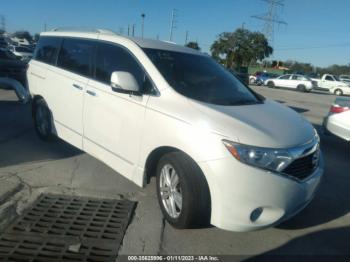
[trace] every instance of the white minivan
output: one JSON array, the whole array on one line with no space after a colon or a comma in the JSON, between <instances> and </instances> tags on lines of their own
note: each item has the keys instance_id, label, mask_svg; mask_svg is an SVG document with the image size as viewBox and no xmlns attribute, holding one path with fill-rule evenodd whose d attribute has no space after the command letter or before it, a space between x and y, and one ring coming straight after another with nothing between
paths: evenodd
<instances>
[{"instance_id":1,"label":"white minivan","mask_svg":"<svg viewBox=\"0 0 350 262\"><path fill-rule=\"evenodd\" d=\"M48 141L55 135L104 162L119 173L143 188L152 176L156 176L156 185L160 207L167 221L177 228L192 228L210 223L220 228L235 231L250 231L275 225L299 212L311 201L323 175L323 162L319 147L319 137L311 124L293 110L265 98L249 89L209 56L192 49L166 42L125 37L103 30L92 32L57 31L42 33L33 58L30 62L27 73L32 102L33 117L36 130L40 138Z\"/></svg>"}]
</instances>

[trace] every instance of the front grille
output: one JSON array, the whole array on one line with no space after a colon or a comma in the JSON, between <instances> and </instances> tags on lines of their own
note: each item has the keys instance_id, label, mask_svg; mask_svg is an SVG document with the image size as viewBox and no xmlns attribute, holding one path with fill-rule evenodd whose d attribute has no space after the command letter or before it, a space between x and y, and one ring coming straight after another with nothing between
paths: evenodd
<instances>
[{"instance_id":1,"label":"front grille","mask_svg":"<svg viewBox=\"0 0 350 262\"><path fill-rule=\"evenodd\" d=\"M311 175L316 168L318 164L318 151L316 151L316 152L298 159L294 160L287 168L283 170L283 173L287 174L300 180L302 180Z\"/></svg>"}]
</instances>

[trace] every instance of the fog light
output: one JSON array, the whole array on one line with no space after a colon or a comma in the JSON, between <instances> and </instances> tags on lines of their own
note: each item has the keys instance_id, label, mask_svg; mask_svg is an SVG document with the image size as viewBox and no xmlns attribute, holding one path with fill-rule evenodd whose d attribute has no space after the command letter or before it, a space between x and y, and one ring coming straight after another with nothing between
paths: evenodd
<instances>
[{"instance_id":1,"label":"fog light","mask_svg":"<svg viewBox=\"0 0 350 262\"><path fill-rule=\"evenodd\" d=\"M258 207L260 208L256 208L255 211L254 209L250 216L250 220L253 222L255 222L261 215L263 211L263 208L262 207Z\"/></svg>"}]
</instances>

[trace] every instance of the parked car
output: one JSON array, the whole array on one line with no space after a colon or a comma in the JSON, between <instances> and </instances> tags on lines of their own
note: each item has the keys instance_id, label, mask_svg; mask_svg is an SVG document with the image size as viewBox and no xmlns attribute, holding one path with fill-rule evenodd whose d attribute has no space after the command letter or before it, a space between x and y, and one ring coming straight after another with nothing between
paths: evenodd
<instances>
[{"instance_id":1,"label":"parked car","mask_svg":"<svg viewBox=\"0 0 350 262\"><path fill-rule=\"evenodd\" d=\"M264 72L260 72L256 73L254 82L251 84L255 84L259 86L263 85L266 80L278 77L278 75L276 74Z\"/></svg>"},{"instance_id":2,"label":"parked car","mask_svg":"<svg viewBox=\"0 0 350 262\"><path fill-rule=\"evenodd\" d=\"M325 119L324 120L324 126L327 131L347 141L350 141L350 98L346 98L342 97L344 98L337 98L331 107L329 113Z\"/></svg>"},{"instance_id":3,"label":"parked car","mask_svg":"<svg viewBox=\"0 0 350 262\"><path fill-rule=\"evenodd\" d=\"M337 76L329 74L324 74L321 79L312 79L317 82L317 88L323 90L340 96L343 95L349 95L350 93L350 84L342 82Z\"/></svg>"},{"instance_id":4,"label":"parked car","mask_svg":"<svg viewBox=\"0 0 350 262\"><path fill-rule=\"evenodd\" d=\"M282 88L288 88L293 89L304 92L309 92L314 88L317 86L316 81L311 80L309 77L303 75L295 74L288 74L280 76L274 79L270 79L265 81L265 85L266 85L271 88L279 87Z\"/></svg>"},{"instance_id":5,"label":"parked car","mask_svg":"<svg viewBox=\"0 0 350 262\"><path fill-rule=\"evenodd\" d=\"M9 46L9 48L8 49L15 55L21 59L25 61L29 61L32 58L33 54L32 50L26 47L20 46Z\"/></svg>"},{"instance_id":6,"label":"parked car","mask_svg":"<svg viewBox=\"0 0 350 262\"><path fill-rule=\"evenodd\" d=\"M230 70L231 73L232 71L232 75L233 73L235 77L236 76L238 80L240 80L243 84L248 85L249 85L249 75L246 73L244 73L238 72L234 70Z\"/></svg>"},{"instance_id":7,"label":"parked car","mask_svg":"<svg viewBox=\"0 0 350 262\"><path fill-rule=\"evenodd\" d=\"M323 162L319 147L319 139L314 127L298 113L278 103L267 99L249 89L210 57L193 49L160 41L137 38L130 38L98 30L94 32L80 32L56 31L42 33L33 58L30 62L27 74L32 100L33 119L36 132L40 138L47 141L56 136L96 157L124 176L140 186L145 186L152 176L156 176L156 187L160 208L169 223L178 228L187 228L208 222L225 230L246 231L260 229L274 225L296 214L312 200L323 173Z\"/></svg>"},{"instance_id":8,"label":"parked car","mask_svg":"<svg viewBox=\"0 0 350 262\"><path fill-rule=\"evenodd\" d=\"M8 45L4 38L1 38L0 36L0 49L7 49Z\"/></svg>"},{"instance_id":9,"label":"parked car","mask_svg":"<svg viewBox=\"0 0 350 262\"><path fill-rule=\"evenodd\" d=\"M6 50L0 50L0 77L4 78L5 77L9 78L14 79L25 85L26 81L26 64L18 59L17 59L15 55L10 52Z\"/></svg>"},{"instance_id":10,"label":"parked car","mask_svg":"<svg viewBox=\"0 0 350 262\"><path fill-rule=\"evenodd\" d=\"M26 103L30 100L29 92L26 88L26 64L18 59L9 51L0 49L0 88L10 89L14 90L17 96L21 102Z\"/></svg>"},{"instance_id":11,"label":"parked car","mask_svg":"<svg viewBox=\"0 0 350 262\"><path fill-rule=\"evenodd\" d=\"M339 78L339 80L344 82L350 84L350 75L340 75Z\"/></svg>"}]
</instances>

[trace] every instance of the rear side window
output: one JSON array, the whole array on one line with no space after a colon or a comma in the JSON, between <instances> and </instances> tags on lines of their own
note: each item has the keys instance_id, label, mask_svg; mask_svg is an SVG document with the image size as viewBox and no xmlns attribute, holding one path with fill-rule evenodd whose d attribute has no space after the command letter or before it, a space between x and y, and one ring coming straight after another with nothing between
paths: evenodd
<instances>
[{"instance_id":1,"label":"rear side window","mask_svg":"<svg viewBox=\"0 0 350 262\"><path fill-rule=\"evenodd\" d=\"M104 83L110 85L111 74L115 71L121 71L128 72L133 75L136 79L139 85L142 89L144 93L150 93L153 91L153 87L151 83L147 77L143 69L131 54L123 48L121 47L105 43L99 43L97 47L96 66L96 80Z\"/></svg>"},{"instance_id":2,"label":"rear side window","mask_svg":"<svg viewBox=\"0 0 350 262\"><path fill-rule=\"evenodd\" d=\"M64 39L60 52L58 57L57 66L72 72L85 76L91 76L91 71L92 73L91 67L94 50L94 44L92 41L77 39Z\"/></svg>"},{"instance_id":3,"label":"rear side window","mask_svg":"<svg viewBox=\"0 0 350 262\"><path fill-rule=\"evenodd\" d=\"M55 64L58 52L60 47L61 41L61 39L56 37L40 37L39 42L38 42L34 56L34 59L39 61L53 65Z\"/></svg>"}]
</instances>

